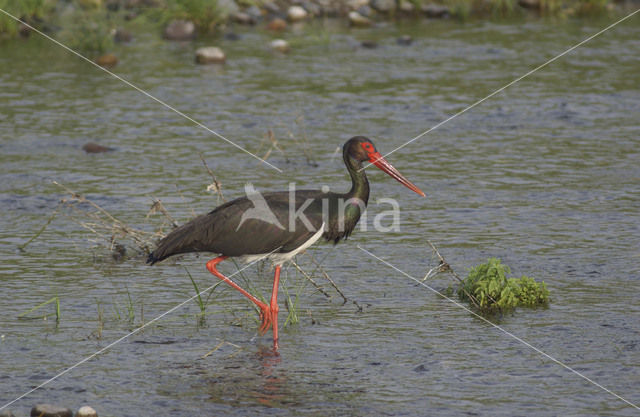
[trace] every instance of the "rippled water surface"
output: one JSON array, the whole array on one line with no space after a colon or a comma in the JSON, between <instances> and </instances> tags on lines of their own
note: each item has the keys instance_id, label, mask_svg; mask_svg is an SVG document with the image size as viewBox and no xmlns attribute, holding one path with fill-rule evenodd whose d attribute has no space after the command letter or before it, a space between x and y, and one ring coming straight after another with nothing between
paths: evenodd
<instances>
[{"instance_id":1,"label":"rippled water surface","mask_svg":"<svg viewBox=\"0 0 640 417\"><path fill-rule=\"evenodd\" d=\"M401 232L357 231L347 243L317 245L312 251L345 294L364 308L346 303L320 278L333 298L329 301L289 267L284 286L298 302L299 324L282 328L280 357L269 354L270 336L257 336L256 314L238 293L218 287L203 322L195 317L200 308L192 301L9 407L24 416L34 403L51 402L75 408L89 403L102 415L510 415L634 415L639 411L357 249L359 245L418 279L433 265L426 240L432 240L459 273L491 256L500 257L517 275L526 274L547 282L553 301L548 309L520 310L501 319L500 326L631 402L640 404L640 127L640 35L636 16L388 157L393 164L428 194L423 200L380 172L368 170L373 185L368 223L389 207L375 202L381 197L395 198L402 207ZM211 179L199 160L201 153L222 183L226 197L240 197L247 181L260 190L284 190L292 180L300 187L348 188L346 172L334 150L356 133L372 137L383 152L390 151L606 26L612 21L565 22L523 21L506 23L434 22L385 26L369 30L348 30L332 22L299 28L286 35L294 48L288 56L273 55L266 47L272 36L258 30L238 31L241 40L208 39L191 44L169 43L152 34L139 33L133 43L119 47L116 73L246 148L263 156L268 148L263 138L270 128L285 152L272 151L269 161L283 170L281 174L42 38L0 42L0 289L0 406L10 401L195 294L185 266L202 289L215 282L204 268L205 257L190 256L148 267L139 256L115 263L101 240L82 227L83 218L64 210L23 252L16 249L40 230L65 194L52 180L86 196L129 225L151 231L162 221L158 215L145 219L152 197L160 198L178 223L215 206L217 199L205 190ZM216 43L229 57L224 67L198 66L192 61L195 47ZM58 295L63 316L56 326L51 303L21 320L16 316ZM91 140L115 148L114 152L87 156L80 147ZM428 283L440 291L454 284L447 275ZM397 46L395 39L406 32L415 38L412 46ZM269 271L254 286L268 291ZM359 47L361 40L376 40L376 50ZM287 316L282 293L281 325ZM256 278L258 271L250 267L245 275Z\"/></svg>"}]
</instances>

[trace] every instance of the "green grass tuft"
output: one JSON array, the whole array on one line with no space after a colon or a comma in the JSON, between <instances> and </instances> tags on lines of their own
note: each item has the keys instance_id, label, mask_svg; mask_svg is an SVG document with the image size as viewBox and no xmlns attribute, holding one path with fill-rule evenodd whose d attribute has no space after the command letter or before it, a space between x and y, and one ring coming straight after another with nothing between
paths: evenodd
<instances>
[{"instance_id":1,"label":"green grass tuft","mask_svg":"<svg viewBox=\"0 0 640 417\"><path fill-rule=\"evenodd\" d=\"M511 272L509 267L501 263L500 259L490 258L486 263L472 267L458 292L458 297L464 301L471 301L468 294L474 295L477 305L483 313L492 313L509 311L519 307L527 307L546 306L549 302L549 292L544 282L537 283L533 278L525 276L518 278L511 278L507 277Z\"/></svg>"}]
</instances>

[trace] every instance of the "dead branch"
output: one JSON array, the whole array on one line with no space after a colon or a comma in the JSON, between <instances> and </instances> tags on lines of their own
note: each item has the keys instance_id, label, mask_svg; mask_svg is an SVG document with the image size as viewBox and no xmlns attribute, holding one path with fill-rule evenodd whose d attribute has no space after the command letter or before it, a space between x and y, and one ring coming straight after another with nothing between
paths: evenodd
<instances>
[{"instance_id":1,"label":"dead branch","mask_svg":"<svg viewBox=\"0 0 640 417\"><path fill-rule=\"evenodd\" d=\"M431 246L433 252L439 259L439 263L437 266L430 269L425 276L421 281L422 282L435 276L438 274L448 272L459 281L460 287L465 294L471 301L476 308L481 308L475 297L467 291L464 286L464 282L440 253L433 243L427 239L427 243Z\"/></svg>"},{"instance_id":2,"label":"dead branch","mask_svg":"<svg viewBox=\"0 0 640 417\"><path fill-rule=\"evenodd\" d=\"M202 154L199 154L200 158L204 166L209 174L212 178L213 182L207 187L207 191L216 193L218 197L218 204L220 200L227 202L222 192L222 186L213 172L209 167L207 163Z\"/></svg>"}]
</instances>

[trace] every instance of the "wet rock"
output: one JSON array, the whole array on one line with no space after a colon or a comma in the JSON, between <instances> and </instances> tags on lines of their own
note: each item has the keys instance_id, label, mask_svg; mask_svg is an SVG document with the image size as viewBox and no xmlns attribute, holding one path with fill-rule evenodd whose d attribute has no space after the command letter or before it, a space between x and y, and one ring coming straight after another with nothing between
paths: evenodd
<instances>
[{"instance_id":1,"label":"wet rock","mask_svg":"<svg viewBox=\"0 0 640 417\"><path fill-rule=\"evenodd\" d=\"M414 4L409 1L404 0L406 1L400 1L398 8L401 12L407 14L411 14L415 12L415 8Z\"/></svg>"},{"instance_id":2,"label":"wet rock","mask_svg":"<svg viewBox=\"0 0 640 417\"><path fill-rule=\"evenodd\" d=\"M127 30L122 28L117 28L115 32L114 37L115 42L124 43L129 42L131 41L133 37L131 33Z\"/></svg>"},{"instance_id":3,"label":"wet rock","mask_svg":"<svg viewBox=\"0 0 640 417\"><path fill-rule=\"evenodd\" d=\"M107 54L102 55L95 59L95 62L99 65L103 67L113 67L118 63L118 59L117 58L114 54L109 53Z\"/></svg>"},{"instance_id":4,"label":"wet rock","mask_svg":"<svg viewBox=\"0 0 640 417\"><path fill-rule=\"evenodd\" d=\"M309 14L314 15L316 16L320 14L321 10L320 6L314 2L306 0L302 0L300 4Z\"/></svg>"},{"instance_id":5,"label":"wet rock","mask_svg":"<svg viewBox=\"0 0 640 417\"><path fill-rule=\"evenodd\" d=\"M288 42L282 39L275 39L269 44L272 49L282 53L288 53L290 50L290 46Z\"/></svg>"},{"instance_id":6,"label":"wet rock","mask_svg":"<svg viewBox=\"0 0 640 417\"><path fill-rule=\"evenodd\" d=\"M220 11L223 17L227 17L232 15L240 11L240 8L234 0L217 0L217 7Z\"/></svg>"},{"instance_id":7,"label":"wet rock","mask_svg":"<svg viewBox=\"0 0 640 417\"><path fill-rule=\"evenodd\" d=\"M540 9L540 0L519 0L518 3L521 7L531 9Z\"/></svg>"},{"instance_id":8,"label":"wet rock","mask_svg":"<svg viewBox=\"0 0 640 417\"><path fill-rule=\"evenodd\" d=\"M87 153L102 153L112 151L115 149L109 147L103 146L93 142L88 142L81 148Z\"/></svg>"},{"instance_id":9,"label":"wet rock","mask_svg":"<svg viewBox=\"0 0 640 417\"><path fill-rule=\"evenodd\" d=\"M366 18L371 18L371 17L373 13L372 8L367 5L362 5L364 6L360 6L356 11L357 13Z\"/></svg>"},{"instance_id":10,"label":"wet rock","mask_svg":"<svg viewBox=\"0 0 640 417\"><path fill-rule=\"evenodd\" d=\"M398 45L407 46L411 45L413 41L412 37L408 35L404 35L400 37L396 40L396 41Z\"/></svg>"},{"instance_id":11,"label":"wet rock","mask_svg":"<svg viewBox=\"0 0 640 417\"><path fill-rule=\"evenodd\" d=\"M182 41L194 39L196 33L195 30L195 25L193 22L186 20L174 20L169 23L165 29L164 34L164 38L168 40Z\"/></svg>"},{"instance_id":12,"label":"wet rock","mask_svg":"<svg viewBox=\"0 0 640 417\"><path fill-rule=\"evenodd\" d=\"M421 364L412 369L415 372L425 372L429 370L423 365L425 364Z\"/></svg>"},{"instance_id":13,"label":"wet rock","mask_svg":"<svg viewBox=\"0 0 640 417\"><path fill-rule=\"evenodd\" d=\"M308 17L308 13L305 9L300 6L295 6L295 5L288 8L287 12L287 16L290 21L294 22L303 20L307 18Z\"/></svg>"},{"instance_id":14,"label":"wet rock","mask_svg":"<svg viewBox=\"0 0 640 417\"><path fill-rule=\"evenodd\" d=\"M224 63L226 59L224 52L218 47L204 47L196 49L196 62L200 64L209 64Z\"/></svg>"},{"instance_id":15,"label":"wet rock","mask_svg":"<svg viewBox=\"0 0 640 417\"><path fill-rule=\"evenodd\" d=\"M368 49L374 49L378 47L378 46L377 42L369 40L366 40L361 42L361 46Z\"/></svg>"},{"instance_id":16,"label":"wet rock","mask_svg":"<svg viewBox=\"0 0 640 417\"><path fill-rule=\"evenodd\" d=\"M349 21L352 26L363 27L370 26L372 23L372 21L355 11L351 11L348 15Z\"/></svg>"},{"instance_id":17,"label":"wet rock","mask_svg":"<svg viewBox=\"0 0 640 417\"><path fill-rule=\"evenodd\" d=\"M252 16L247 13L242 12L238 12L233 15L233 20L237 23L247 25L252 25L256 23L256 21Z\"/></svg>"},{"instance_id":18,"label":"wet rock","mask_svg":"<svg viewBox=\"0 0 640 417\"><path fill-rule=\"evenodd\" d=\"M272 2L268 2L263 4L264 9L269 13L276 15L277 15L281 14L282 10L280 8L276 3Z\"/></svg>"},{"instance_id":19,"label":"wet rock","mask_svg":"<svg viewBox=\"0 0 640 417\"><path fill-rule=\"evenodd\" d=\"M396 10L396 4L395 0L371 0L370 6L377 11L383 13L390 13Z\"/></svg>"},{"instance_id":20,"label":"wet rock","mask_svg":"<svg viewBox=\"0 0 640 417\"><path fill-rule=\"evenodd\" d=\"M434 18L444 18L450 16L450 11L448 7L442 5L434 4L428 4L422 6L422 11L427 17Z\"/></svg>"},{"instance_id":21,"label":"wet rock","mask_svg":"<svg viewBox=\"0 0 640 417\"><path fill-rule=\"evenodd\" d=\"M256 21L257 21L262 18L263 14L262 10L258 7L254 5L251 6L245 10L245 14L246 13L250 16Z\"/></svg>"},{"instance_id":22,"label":"wet rock","mask_svg":"<svg viewBox=\"0 0 640 417\"><path fill-rule=\"evenodd\" d=\"M92 407L88 406L82 406L76 413L75 417L98 417L97 413Z\"/></svg>"},{"instance_id":23,"label":"wet rock","mask_svg":"<svg viewBox=\"0 0 640 417\"><path fill-rule=\"evenodd\" d=\"M356 10L363 6L368 6L369 4L369 0L347 0L347 4L346 2L347 7L351 10Z\"/></svg>"},{"instance_id":24,"label":"wet rock","mask_svg":"<svg viewBox=\"0 0 640 417\"><path fill-rule=\"evenodd\" d=\"M287 25L286 21L283 19L279 18L275 18L269 22L267 26L268 29L274 31L282 31L286 29Z\"/></svg>"},{"instance_id":25,"label":"wet rock","mask_svg":"<svg viewBox=\"0 0 640 417\"><path fill-rule=\"evenodd\" d=\"M30 416L33 417L72 417L73 415L70 409L49 404L38 404L31 409Z\"/></svg>"}]
</instances>

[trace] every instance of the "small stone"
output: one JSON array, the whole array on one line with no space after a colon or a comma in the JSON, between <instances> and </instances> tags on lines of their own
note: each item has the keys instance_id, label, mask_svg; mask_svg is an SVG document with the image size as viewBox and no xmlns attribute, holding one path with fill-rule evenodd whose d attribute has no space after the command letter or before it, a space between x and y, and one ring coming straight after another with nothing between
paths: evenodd
<instances>
[{"instance_id":1,"label":"small stone","mask_svg":"<svg viewBox=\"0 0 640 417\"><path fill-rule=\"evenodd\" d=\"M286 21L284 19L278 18L273 18L275 19L271 20L267 26L268 29L274 31L282 31L286 29L287 25Z\"/></svg>"},{"instance_id":2,"label":"small stone","mask_svg":"<svg viewBox=\"0 0 640 417\"><path fill-rule=\"evenodd\" d=\"M289 20L293 22L300 21L306 19L308 15L307 11L303 8L299 6L291 6L287 11L287 16Z\"/></svg>"},{"instance_id":3,"label":"small stone","mask_svg":"<svg viewBox=\"0 0 640 417\"><path fill-rule=\"evenodd\" d=\"M256 21L262 18L263 14L262 10L258 7L255 5L251 6L245 10L245 14L246 13L250 16Z\"/></svg>"},{"instance_id":4,"label":"small stone","mask_svg":"<svg viewBox=\"0 0 640 417\"><path fill-rule=\"evenodd\" d=\"M233 15L233 20L237 23L247 25L252 25L256 23L256 20L250 15L246 13L242 12L238 12Z\"/></svg>"},{"instance_id":5,"label":"small stone","mask_svg":"<svg viewBox=\"0 0 640 417\"><path fill-rule=\"evenodd\" d=\"M373 13L372 8L367 5L361 5L356 11L357 13L366 18L371 18L371 17Z\"/></svg>"},{"instance_id":6,"label":"small stone","mask_svg":"<svg viewBox=\"0 0 640 417\"><path fill-rule=\"evenodd\" d=\"M316 15L316 16L320 14L321 10L320 6L315 3L311 1L305 0L300 0L301 2L300 4L305 10L308 13L312 15Z\"/></svg>"},{"instance_id":7,"label":"small stone","mask_svg":"<svg viewBox=\"0 0 640 417\"><path fill-rule=\"evenodd\" d=\"M103 146L93 142L90 142L85 144L82 148L86 153L102 153L111 151L115 150L112 148Z\"/></svg>"},{"instance_id":8,"label":"small stone","mask_svg":"<svg viewBox=\"0 0 640 417\"><path fill-rule=\"evenodd\" d=\"M444 18L450 16L450 11L448 7L436 4L427 4L422 7L422 11L427 17L434 18Z\"/></svg>"},{"instance_id":9,"label":"small stone","mask_svg":"<svg viewBox=\"0 0 640 417\"><path fill-rule=\"evenodd\" d=\"M415 7L414 4L409 1L401 1L399 4L399 10L403 13L407 14L411 14L415 11Z\"/></svg>"},{"instance_id":10,"label":"small stone","mask_svg":"<svg viewBox=\"0 0 640 417\"><path fill-rule=\"evenodd\" d=\"M224 63L226 59L224 52L218 47L204 47L196 49L196 62L200 64L205 64Z\"/></svg>"},{"instance_id":11,"label":"small stone","mask_svg":"<svg viewBox=\"0 0 640 417\"><path fill-rule=\"evenodd\" d=\"M411 45L413 41L412 37L408 35L404 35L399 38L396 41L398 45L407 46Z\"/></svg>"},{"instance_id":12,"label":"small stone","mask_svg":"<svg viewBox=\"0 0 640 417\"><path fill-rule=\"evenodd\" d=\"M379 12L384 13L390 13L396 10L396 4L395 0L371 0L371 7Z\"/></svg>"},{"instance_id":13,"label":"small stone","mask_svg":"<svg viewBox=\"0 0 640 417\"><path fill-rule=\"evenodd\" d=\"M215 3L217 7L215 8L219 11L222 18L226 18L240 11L238 4L233 0L217 0Z\"/></svg>"},{"instance_id":14,"label":"small stone","mask_svg":"<svg viewBox=\"0 0 640 417\"><path fill-rule=\"evenodd\" d=\"M265 9L267 11L272 14L279 14L281 13L281 9L280 8L276 3L272 2L266 2L268 3L264 3L263 6Z\"/></svg>"},{"instance_id":15,"label":"small stone","mask_svg":"<svg viewBox=\"0 0 640 417\"><path fill-rule=\"evenodd\" d=\"M18 26L18 32L20 36L25 38L30 36L31 32L31 28L24 23L22 22L20 22Z\"/></svg>"},{"instance_id":16,"label":"small stone","mask_svg":"<svg viewBox=\"0 0 640 417\"><path fill-rule=\"evenodd\" d=\"M92 407L88 406L82 406L76 413L75 417L98 417L97 413Z\"/></svg>"},{"instance_id":17,"label":"small stone","mask_svg":"<svg viewBox=\"0 0 640 417\"><path fill-rule=\"evenodd\" d=\"M369 4L369 0L347 0L347 4L346 2L347 7L351 10L356 10L363 6L368 6Z\"/></svg>"},{"instance_id":18,"label":"small stone","mask_svg":"<svg viewBox=\"0 0 640 417\"><path fill-rule=\"evenodd\" d=\"M378 46L377 42L369 40L366 40L361 42L361 46L368 49L374 49L378 47Z\"/></svg>"},{"instance_id":19,"label":"small stone","mask_svg":"<svg viewBox=\"0 0 640 417\"><path fill-rule=\"evenodd\" d=\"M30 416L33 417L72 417L72 412L70 409L49 404L38 404L31 409Z\"/></svg>"},{"instance_id":20,"label":"small stone","mask_svg":"<svg viewBox=\"0 0 640 417\"><path fill-rule=\"evenodd\" d=\"M372 22L371 20L361 15L357 12L355 11L351 11L348 15L349 20L351 25L361 27L369 26L373 23Z\"/></svg>"},{"instance_id":21,"label":"small stone","mask_svg":"<svg viewBox=\"0 0 640 417\"><path fill-rule=\"evenodd\" d=\"M540 9L540 0L519 0L518 3L521 7L531 9Z\"/></svg>"},{"instance_id":22,"label":"small stone","mask_svg":"<svg viewBox=\"0 0 640 417\"><path fill-rule=\"evenodd\" d=\"M117 58L114 54L109 53L107 54L102 55L95 59L95 62L99 65L103 67L113 67L118 63L118 59Z\"/></svg>"},{"instance_id":23,"label":"small stone","mask_svg":"<svg viewBox=\"0 0 640 417\"><path fill-rule=\"evenodd\" d=\"M195 37L195 25L193 22L185 20L174 20L169 23L165 29L164 34L165 39L179 41L190 40Z\"/></svg>"},{"instance_id":24,"label":"small stone","mask_svg":"<svg viewBox=\"0 0 640 417\"><path fill-rule=\"evenodd\" d=\"M133 39L131 32L130 32L125 29L121 28L117 28L114 35L114 39L116 42L123 43L129 42Z\"/></svg>"},{"instance_id":25,"label":"small stone","mask_svg":"<svg viewBox=\"0 0 640 417\"><path fill-rule=\"evenodd\" d=\"M290 46L288 42L282 39L274 39L270 44L271 48L279 52L284 53L288 53L290 50Z\"/></svg>"}]
</instances>

